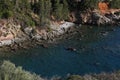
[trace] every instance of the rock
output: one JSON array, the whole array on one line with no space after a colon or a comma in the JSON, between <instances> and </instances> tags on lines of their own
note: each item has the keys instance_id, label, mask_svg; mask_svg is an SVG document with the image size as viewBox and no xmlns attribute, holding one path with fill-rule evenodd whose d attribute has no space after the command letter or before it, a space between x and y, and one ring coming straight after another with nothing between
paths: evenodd
<instances>
[{"instance_id":1,"label":"rock","mask_svg":"<svg viewBox=\"0 0 120 80\"><path fill-rule=\"evenodd\" d=\"M14 38L12 34L7 34L6 36L2 36L0 37L0 41L9 40L15 39Z\"/></svg>"},{"instance_id":2,"label":"rock","mask_svg":"<svg viewBox=\"0 0 120 80\"><path fill-rule=\"evenodd\" d=\"M93 64L96 66L100 66L100 64L101 63L97 62Z\"/></svg>"},{"instance_id":3,"label":"rock","mask_svg":"<svg viewBox=\"0 0 120 80\"><path fill-rule=\"evenodd\" d=\"M44 48L48 48L48 45L44 44L40 45Z\"/></svg>"},{"instance_id":4,"label":"rock","mask_svg":"<svg viewBox=\"0 0 120 80\"><path fill-rule=\"evenodd\" d=\"M34 39L38 41L43 38L42 37L42 36L38 34L34 35L33 34L32 39Z\"/></svg>"},{"instance_id":5,"label":"rock","mask_svg":"<svg viewBox=\"0 0 120 80\"><path fill-rule=\"evenodd\" d=\"M101 15L98 13L93 13L91 20L92 18L92 24L96 24L99 25L103 24L107 24L111 22L111 20L105 16Z\"/></svg>"},{"instance_id":6,"label":"rock","mask_svg":"<svg viewBox=\"0 0 120 80\"><path fill-rule=\"evenodd\" d=\"M109 14L103 15L98 12L98 11L95 11L91 12L81 13L81 17L84 24L90 24L99 25L112 24L118 24L120 21L120 14Z\"/></svg>"},{"instance_id":7,"label":"rock","mask_svg":"<svg viewBox=\"0 0 120 80\"><path fill-rule=\"evenodd\" d=\"M68 47L66 50L72 51L76 51L77 49L72 47Z\"/></svg>"},{"instance_id":8,"label":"rock","mask_svg":"<svg viewBox=\"0 0 120 80\"><path fill-rule=\"evenodd\" d=\"M53 42L57 39L54 38L59 38L61 34L62 35L65 34L69 29L71 27L75 26L75 24L70 22L64 22L60 24L52 24L50 30L46 29L33 29L32 27L27 27L21 30L21 26L20 25L16 25L10 21L9 22L9 23L4 24L5 30L6 33L8 31L12 36L11 38L7 37L7 39L5 36L5 39L0 38L1 42L0 40L0 46L4 46L14 44L18 44L25 41L30 40L34 40L39 42L40 41L48 41L46 42L50 41ZM17 47L24 48L24 44L20 45L22 44L18 45ZM45 45L41 45L45 48L49 47L46 45ZM73 51L75 51L75 49L70 49ZM10 48L13 50L14 52L14 48ZM1 32L1 36L2 34L4 32ZM15 46L17 45L12 45ZM33 31L35 30L35 32ZM8 37L8 34L7 35Z\"/></svg>"},{"instance_id":9,"label":"rock","mask_svg":"<svg viewBox=\"0 0 120 80\"><path fill-rule=\"evenodd\" d=\"M13 41L11 40L3 40L5 41L0 41L0 46L4 46L13 44Z\"/></svg>"},{"instance_id":10,"label":"rock","mask_svg":"<svg viewBox=\"0 0 120 80\"><path fill-rule=\"evenodd\" d=\"M24 32L28 35L32 34L33 28L31 27L26 27L24 30Z\"/></svg>"},{"instance_id":11,"label":"rock","mask_svg":"<svg viewBox=\"0 0 120 80\"><path fill-rule=\"evenodd\" d=\"M100 33L104 36L108 35L108 32L104 31Z\"/></svg>"}]
</instances>

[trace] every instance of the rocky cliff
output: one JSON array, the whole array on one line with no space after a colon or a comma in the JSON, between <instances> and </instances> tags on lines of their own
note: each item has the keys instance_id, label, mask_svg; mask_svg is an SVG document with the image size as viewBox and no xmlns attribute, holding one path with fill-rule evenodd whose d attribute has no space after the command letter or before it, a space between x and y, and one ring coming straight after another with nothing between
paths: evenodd
<instances>
[{"instance_id":1,"label":"rocky cliff","mask_svg":"<svg viewBox=\"0 0 120 80\"><path fill-rule=\"evenodd\" d=\"M98 25L108 25L115 24L119 25L120 23L120 11L113 14L111 13L112 14L108 14L102 15L99 11L95 10L97 11L87 11L83 13L80 14L81 18L83 24L87 24Z\"/></svg>"},{"instance_id":2,"label":"rocky cliff","mask_svg":"<svg viewBox=\"0 0 120 80\"><path fill-rule=\"evenodd\" d=\"M1 20L0 23L0 46L4 46L18 43L23 42L27 40L32 41L32 40L41 41L51 40L51 41L55 40L55 38L59 36L64 34L69 28L74 26L76 24L69 22L64 22L64 21L58 24L57 22L51 22L51 25L50 26L46 28L34 27L27 27L21 26L21 25L16 23L14 20L10 19L8 20Z\"/></svg>"}]
</instances>

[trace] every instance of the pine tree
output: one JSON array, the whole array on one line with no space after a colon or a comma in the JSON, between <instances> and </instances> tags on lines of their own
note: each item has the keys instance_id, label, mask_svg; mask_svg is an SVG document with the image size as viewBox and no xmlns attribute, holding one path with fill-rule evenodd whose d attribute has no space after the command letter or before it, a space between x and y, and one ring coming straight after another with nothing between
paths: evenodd
<instances>
[{"instance_id":1,"label":"pine tree","mask_svg":"<svg viewBox=\"0 0 120 80\"><path fill-rule=\"evenodd\" d=\"M14 4L14 7L16 11L25 12L31 9L30 2L29 4L28 0L13 0Z\"/></svg>"},{"instance_id":2,"label":"pine tree","mask_svg":"<svg viewBox=\"0 0 120 80\"><path fill-rule=\"evenodd\" d=\"M68 19L69 10L68 7L68 2L65 0L63 0L63 7L62 11L63 15L63 19L66 19L64 20Z\"/></svg>"},{"instance_id":3,"label":"pine tree","mask_svg":"<svg viewBox=\"0 0 120 80\"><path fill-rule=\"evenodd\" d=\"M78 10L85 11L86 9L93 8L99 8L97 7L98 5L99 0L83 0L80 2L79 3L80 8L79 6L80 9Z\"/></svg>"},{"instance_id":4,"label":"pine tree","mask_svg":"<svg viewBox=\"0 0 120 80\"><path fill-rule=\"evenodd\" d=\"M40 2L38 2L35 0L34 3L31 3L31 8L34 13L39 14L40 12Z\"/></svg>"},{"instance_id":5,"label":"pine tree","mask_svg":"<svg viewBox=\"0 0 120 80\"><path fill-rule=\"evenodd\" d=\"M112 0L111 2L110 0L111 7L114 8L120 8L120 0Z\"/></svg>"},{"instance_id":6,"label":"pine tree","mask_svg":"<svg viewBox=\"0 0 120 80\"><path fill-rule=\"evenodd\" d=\"M0 0L0 17L3 18L8 18L12 16L13 14L13 6L14 6L12 1L8 0Z\"/></svg>"},{"instance_id":7,"label":"pine tree","mask_svg":"<svg viewBox=\"0 0 120 80\"><path fill-rule=\"evenodd\" d=\"M62 14L61 14L63 7L64 6L60 4L60 0L55 0L54 8L55 8L53 12L53 16L54 15L56 19L61 19L62 18Z\"/></svg>"},{"instance_id":8,"label":"pine tree","mask_svg":"<svg viewBox=\"0 0 120 80\"><path fill-rule=\"evenodd\" d=\"M13 2L9 0L0 0L0 11L11 10L13 9Z\"/></svg>"},{"instance_id":9,"label":"pine tree","mask_svg":"<svg viewBox=\"0 0 120 80\"><path fill-rule=\"evenodd\" d=\"M51 0L46 0L45 3L45 11L46 9L45 14L48 19L49 17L50 19L51 7Z\"/></svg>"},{"instance_id":10,"label":"pine tree","mask_svg":"<svg viewBox=\"0 0 120 80\"><path fill-rule=\"evenodd\" d=\"M54 6L53 14L57 20L63 20L68 18L68 14L69 12L68 8L68 4L66 0L60 1L62 0L55 0L54 4L53 8Z\"/></svg>"},{"instance_id":11,"label":"pine tree","mask_svg":"<svg viewBox=\"0 0 120 80\"><path fill-rule=\"evenodd\" d=\"M51 1L49 0L40 0L39 2L39 6L40 10L39 8L40 12L39 10L40 22L40 27L42 25L43 26L47 24L49 24L49 20L51 11Z\"/></svg>"}]
</instances>

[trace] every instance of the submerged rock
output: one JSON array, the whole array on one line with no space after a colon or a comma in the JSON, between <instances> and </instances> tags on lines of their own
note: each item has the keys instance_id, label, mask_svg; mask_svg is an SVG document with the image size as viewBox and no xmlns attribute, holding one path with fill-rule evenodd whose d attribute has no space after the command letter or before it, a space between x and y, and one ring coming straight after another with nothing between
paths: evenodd
<instances>
[{"instance_id":1,"label":"submerged rock","mask_svg":"<svg viewBox=\"0 0 120 80\"><path fill-rule=\"evenodd\" d=\"M73 51L77 51L77 49L72 47L68 47L67 49L66 47L66 50Z\"/></svg>"}]
</instances>

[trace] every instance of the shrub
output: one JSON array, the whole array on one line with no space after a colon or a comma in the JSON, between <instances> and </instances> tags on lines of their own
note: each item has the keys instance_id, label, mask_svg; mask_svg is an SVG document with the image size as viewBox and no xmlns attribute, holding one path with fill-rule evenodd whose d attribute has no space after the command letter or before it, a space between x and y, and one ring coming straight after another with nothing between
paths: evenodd
<instances>
[{"instance_id":1,"label":"shrub","mask_svg":"<svg viewBox=\"0 0 120 80\"><path fill-rule=\"evenodd\" d=\"M31 27L35 26L35 22L31 20L27 20L29 21L27 22L26 23L27 26L31 26Z\"/></svg>"},{"instance_id":2,"label":"shrub","mask_svg":"<svg viewBox=\"0 0 120 80\"><path fill-rule=\"evenodd\" d=\"M77 75L73 75L69 77L68 76L67 80L84 80L81 76Z\"/></svg>"},{"instance_id":3,"label":"shrub","mask_svg":"<svg viewBox=\"0 0 120 80\"><path fill-rule=\"evenodd\" d=\"M112 0L110 3L111 7L114 8L120 8L120 0Z\"/></svg>"},{"instance_id":4,"label":"shrub","mask_svg":"<svg viewBox=\"0 0 120 80\"><path fill-rule=\"evenodd\" d=\"M22 69L22 67L16 67L15 64L12 63L8 61L4 61L0 67L0 80L43 80L43 79L39 77L39 76L35 74L31 74L31 73Z\"/></svg>"},{"instance_id":5,"label":"shrub","mask_svg":"<svg viewBox=\"0 0 120 80\"><path fill-rule=\"evenodd\" d=\"M2 11L1 18L6 18L7 19L13 16L13 12L11 11L4 11L3 13Z\"/></svg>"}]
</instances>

